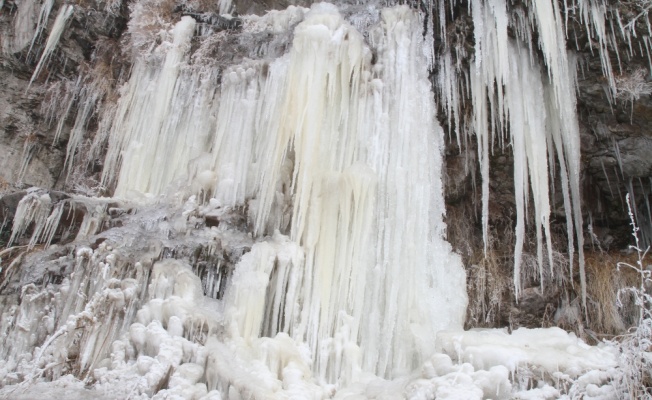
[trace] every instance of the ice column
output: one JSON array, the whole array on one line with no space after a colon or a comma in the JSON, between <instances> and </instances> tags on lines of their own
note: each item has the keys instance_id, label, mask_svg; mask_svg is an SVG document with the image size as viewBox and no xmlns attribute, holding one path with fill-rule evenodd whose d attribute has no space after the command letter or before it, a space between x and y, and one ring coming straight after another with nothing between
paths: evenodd
<instances>
[{"instance_id":1,"label":"ice column","mask_svg":"<svg viewBox=\"0 0 652 400\"><path fill-rule=\"evenodd\" d=\"M145 60L139 59L136 63L129 84L122 88L122 97L111 133L106 164L103 173L103 183L109 183L113 180L116 169L121 170L115 192L115 196L125 196L134 191L158 194L181 173L168 165L176 160L171 154L176 151L183 151L184 147L176 146L179 142L178 132L164 128L170 123L171 107L180 70L194 32L195 20L190 17L183 17L173 29L173 43L167 43L165 47L169 47L162 66L152 69ZM184 166L178 166L184 172Z\"/></svg>"},{"instance_id":2,"label":"ice column","mask_svg":"<svg viewBox=\"0 0 652 400\"><path fill-rule=\"evenodd\" d=\"M248 257L235 270L252 271L252 264L259 264L257 277L270 276L264 308L260 289L251 291L253 298L228 298L238 304L258 304L248 308L266 314L265 318L237 314L238 325L250 337L256 330L271 336L281 331L310 346L316 378L323 382L349 383L361 369L385 376L398 376L419 366L424 356L434 351L434 333L441 329L461 329L466 305L464 273L460 261L443 239L445 229L441 174L443 132L434 119L434 106L428 78L419 18L406 7L384 10L381 24L370 32L372 43L378 50L377 65L370 65L370 54L361 37L331 6L316 5L297 28L289 60L286 92L276 139L269 148L267 176L281 180L283 160L293 155L291 195L294 200L290 237L304 250L305 260L295 253L294 262L271 261L268 247L258 249L259 262ZM266 192L262 183L259 203L267 205ZM248 287L236 277L233 290ZM253 330L250 321L261 325Z\"/></svg>"},{"instance_id":3,"label":"ice column","mask_svg":"<svg viewBox=\"0 0 652 400\"><path fill-rule=\"evenodd\" d=\"M374 369L378 374L389 376L415 368L423 356L432 352L432 333L442 329L457 329L462 328L466 306L465 276L459 257L453 253L443 238L445 227L442 219L445 212L441 177L443 132L435 119L435 108L425 65L429 65L420 32L421 20L406 6L382 11L382 32L372 32L379 49L378 74L382 81L372 81L374 102L373 131L367 143L368 160L378 177L376 210L377 231L374 239L375 265L369 272L365 297L364 328L361 338L365 369Z\"/></svg>"},{"instance_id":4,"label":"ice column","mask_svg":"<svg viewBox=\"0 0 652 400\"><path fill-rule=\"evenodd\" d=\"M476 44L476 52L471 73L471 84L474 114L473 123L478 142L478 153L483 180L483 231L486 245L488 229L489 165L490 142L504 145L505 132L514 152L514 179L517 214L516 237L514 256L514 281L517 298L521 289L520 271L525 232L525 219L531 188L534 206L539 268L543 265L544 235L549 264L552 269L552 247L549 233L550 197L548 187L550 183L550 169L554 167L553 153L557 153L568 227L569 259L573 260L575 235L578 242L580 272L583 296L585 297L582 227L579 184L579 133L574 92L575 82L573 58L567 55L560 14L555 2L543 1L534 2L534 13L539 35L539 43L544 56L547 78L539 70L538 64L527 49L532 48L531 33L518 31L518 40L509 39L507 33L509 20L505 1L501 0L474 0L472 4ZM533 99L545 99L545 108L533 103Z\"/></svg>"},{"instance_id":5,"label":"ice column","mask_svg":"<svg viewBox=\"0 0 652 400\"><path fill-rule=\"evenodd\" d=\"M137 63L129 84L124 88L112 133L104 174L106 183L114 179L113 170L121 165L115 194L130 197L132 192L160 194L177 179L185 180L185 189L211 197L210 204L227 206L248 205L258 242L238 265L223 300L230 340L253 347L284 338L307 348L317 382L348 384L363 370L387 377L397 377L416 369L434 350L434 336L440 329L461 329L466 307L465 275L460 259L445 241L444 206L441 177L443 132L435 120L435 107L427 70L429 49L421 34L423 20L406 6L382 11L382 22L368 31L369 42L329 4L316 4L295 29L291 52L273 61L248 61L223 69L219 86L211 69L190 65L179 70L191 32L192 22L184 19L175 28L175 44L158 49L166 52L164 65ZM372 64L371 45L377 52L377 62Z\"/></svg>"},{"instance_id":6,"label":"ice column","mask_svg":"<svg viewBox=\"0 0 652 400\"><path fill-rule=\"evenodd\" d=\"M30 85L38 76L42 68L45 67L50 57L55 49L66 26L68 20L74 11L74 5L63 5L60 10L56 18L53 26L47 40L45 48L30 80Z\"/></svg>"}]
</instances>

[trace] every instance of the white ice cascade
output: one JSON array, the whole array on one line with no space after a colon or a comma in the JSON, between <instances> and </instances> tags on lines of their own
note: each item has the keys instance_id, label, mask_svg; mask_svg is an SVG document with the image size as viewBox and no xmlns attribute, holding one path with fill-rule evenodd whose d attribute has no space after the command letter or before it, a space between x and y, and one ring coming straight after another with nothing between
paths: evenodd
<instances>
[{"instance_id":1,"label":"white ice cascade","mask_svg":"<svg viewBox=\"0 0 652 400\"><path fill-rule=\"evenodd\" d=\"M68 20L74 11L74 6L65 4L61 7L53 25L42 54L30 80L30 86L36 78L47 64L60 39L61 36L65 29ZM46 1L44 4L42 13L47 15L41 15L39 19L39 24L35 35L38 35L43 20L49 15L49 11L46 7L50 2Z\"/></svg>"},{"instance_id":2,"label":"white ice cascade","mask_svg":"<svg viewBox=\"0 0 652 400\"><path fill-rule=\"evenodd\" d=\"M443 132L437 123L426 67L430 64L421 32L421 18L406 6L383 10L380 23L370 28L368 46L360 33L345 21L334 6L323 4L314 6L295 29L291 52L271 62L247 61L222 72L220 85L211 69L183 64L193 22L185 17L174 29L174 43L159 46L161 63L138 61L121 98L111 136L104 176L105 182L117 181L116 195L134 198L146 193L157 196L190 183L190 192L213 198L211 205L235 206L248 203L259 241L237 266L224 302L231 337L256 346L262 336L286 335L308 346L313 370L320 382L348 384L363 371L391 378L416 369L434 349L434 335L438 330L462 328L466 304L464 271L460 260L443 238L445 230L441 176ZM277 230L289 236L262 237ZM369 45L379 54L374 65Z\"/></svg>"},{"instance_id":3,"label":"white ice cascade","mask_svg":"<svg viewBox=\"0 0 652 400\"><path fill-rule=\"evenodd\" d=\"M173 12L164 18L179 18L175 25L164 20L157 0L132 1L128 32L134 56L130 78L115 98L94 74L53 85L67 94L62 102L49 104L47 119L57 121L55 142L69 134L64 167L73 178L82 159L92 160L107 148L101 184L114 190L113 197L88 197L30 188L16 205L8 247L0 252L0 398L10 398L239 400L407 398L411 399L604 398L617 398L622 371L615 368L621 355L615 346L590 346L560 328L462 331L467 301L464 269L445 238L442 168L443 133L436 119L428 68L440 65L439 95L457 134L476 133L482 167L485 233L488 220L488 159L494 145L513 146L518 217L515 287L519 289L518 263L524 240L527 203L533 197L540 266L551 251L549 229L551 173L559 163L572 259L574 221L582 249L578 187L579 148L574 99L573 58L566 54L559 10L545 0L508 14L505 0L471 0L477 45L470 71L450 53L435 61L432 52L434 23L406 6L377 10L374 2L363 6L316 4L310 10L297 7L237 18L231 31ZM17 2L14 38L2 37L2 51L25 51L47 25L53 0ZM51 26L43 66L72 16L73 5L63 5ZM98 116L96 136L86 155L86 130L94 114ZM473 124L463 127L465 99L473 101ZM532 41L537 31L543 61L537 63ZM234 10L231 0L219 1L220 11ZM234 42L246 44L231 54L227 47ZM438 6L440 22L445 20L443 0Z\"/></svg>"},{"instance_id":4,"label":"white ice cascade","mask_svg":"<svg viewBox=\"0 0 652 400\"><path fill-rule=\"evenodd\" d=\"M516 238L514 257L514 282L517 298L521 289L520 270L525 234L525 223L531 189L534 208L539 267L544 265L544 236L549 265L552 269L552 248L550 234L550 200L551 170L554 177L556 153L560 173L568 230L568 257L573 260L575 236L577 240L583 301L585 305L585 288L582 225L579 184L580 164L579 132L575 100L575 67L573 57L567 54L560 11L554 1L533 1L534 21L523 18L509 19L505 0L474 0L471 4L475 30L476 50L470 78L473 107L473 130L477 138L479 160L483 179L482 186L483 210L482 214L485 249L488 235L489 172L489 155L494 146L511 145L514 157L514 182L517 213ZM546 73L541 72L539 63L533 54L531 24L537 27L540 48L544 55ZM517 39L508 38L508 28L511 24L517 34Z\"/></svg>"},{"instance_id":5,"label":"white ice cascade","mask_svg":"<svg viewBox=\"0 0 652 400\"><path fill-rule=\"evenodd\" d=\"M174 160L169 158L171 148L176 150L180 147L168 141L174 134L163 135L170 115L171 102L180 68L194 31L195 20L190 17L183 17L173 30L173 43L166 42L157 50L166 52L164 61L153 67L143 59L137 60L128 85L124 88L111 133L110 142L103 179L107 179L107 174L112 178L118 168L118 162L122 161L118 183L115 192L115 196L124 196L127 190L146 192L160 191L160 181L165 179L169 182L168 174L175 170L171 168ZM134 173L143 170L153 171L147 176Z\"/></svg>"}]
</instances>

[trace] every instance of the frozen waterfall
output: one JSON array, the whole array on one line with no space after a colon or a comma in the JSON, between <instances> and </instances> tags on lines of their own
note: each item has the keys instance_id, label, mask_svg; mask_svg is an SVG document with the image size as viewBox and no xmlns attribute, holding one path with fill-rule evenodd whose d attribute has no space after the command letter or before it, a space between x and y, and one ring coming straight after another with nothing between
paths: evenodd
<instances>
[{"instance_id":1,"label":"frozen waterfall","mask_svg":"<svg viewBox=\"0 0 652 400\"><path fill-rule=\"evenodd\" d=\"M128 43L132 57L129 76L111 101L101 102L108 90L99 80L83 88L81 75L63 106L52 105L48 119L66 118L76 101L81 109L68 136L64 176L69 177L83 145L90 158L103 156L101 183L113 196L57 195L31 187L17 205L8 248L0 252L1 290L11 283L14 291L0 297L0 394L20 398L48 391L69 398L161 399L492 398L549 398L561 393L546 383L536 388L518 386L516 377L526 366L549 381L582 377L580 385L607 385L617 357L612 348L592 347L560 329L463 332L467 302L466 274L461 258L446 240L443 168L444 131L439 124L432 81L459 142L475 136L482 178L483 230L488 235L489 154L496 144L513 147L517 213L514 285L517 296L528 202L532 198L539 267L552 260L549 190L555 167L559 169L568 226L570 260L577 241L583 287L582 222L579 199L579 135L575 105L574 59L565 49L560 9L550 1L535 2L531 16L511 24L504 0L470 1L477 49L467 75L452 63L451 51L434 59L435 16L404 6L318 4L238 17L230 16L231 1L219 1L221 22L237 24L246 55L223 54L231 34L210 24L219 17L177 12L174 23L162 23L153 0L132 3ZM16 37L2 42L5 50L33 43L54 5L46 0L37 19L37 2L24 0L19 6L19 19L38 21L34 36L21 26ZM76 8L73 4L62 5L30 82L38 80ZM95 108L100 109L92 143L83 141ZM471 97L472 119L462 121L464 96ZM68 237L68 244L52 244L55 234ZM517 25L517 37L508 37L508 24ZM540 34L539 43L531 43L534 26ZM533 55L538 44L543 61Z\"/></svg>"},{"instance_id":2,"label":"frozen waterfall","mask_svg":"<svg viewBox=\"0 0 652 400\"><path fill-rule=\"evenodd\" d=\"M220 83L200 67L180 73L196 21L186 16L174 27L172 43L161 49L161 64L138 62L121 101L109 142L110 149L104 175L108 178L118 168L116 196L160 195L170 190L184 189L202 198L212 197L215 204L234 206L248 202L256 233L286 234L290 240L270 247L263 236L237 267L224 304L232 312L234 336L252 340L282 332L309 347L316 375L324 382L349 382L362 370L389 377L400 371L408 372L422 364L422 355L434 352L433 331L462 328L466 304L465 276L460 260L444 240L443 205L441 174L442 129L438 126L426 68L429 63L418 16L406 7L382 10L378 22L368 30L369 46L359 31L344 20L334 5L314 5L295 29L290 52L268 64L250 61L225 70ZM178 178L193 185L179 187ZM378 55L373 65L371 45ZM284 253L289 262L278 262Z\"/></svg>"}]
</instances>

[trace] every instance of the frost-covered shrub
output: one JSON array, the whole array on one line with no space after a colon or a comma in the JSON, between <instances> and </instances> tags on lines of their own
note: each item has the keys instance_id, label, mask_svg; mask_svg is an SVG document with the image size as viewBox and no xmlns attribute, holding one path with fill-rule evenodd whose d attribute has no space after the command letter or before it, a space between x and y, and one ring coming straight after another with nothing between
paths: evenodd
<instances>
[{"instance_id":1,"label":"frost-covered shrub","mask_svg":"<svg viewBox=\"0 0 652 400\"><path fill-rule=\"evenodd\" d=\"M639 245L638 230L631 207L628 193L627 200L635 245L630 247L639 255L635 265L619 261L617 269L630 268L637 272L639 276L639 286L621 289L618 294L618 306L622 305L624 297L630 297L639 309L638 323L625 334L610 342L618 348L619 352L618 366L619 370L616 375L614 384L622 398L641 399L652 399L652 297L649 290L652 285L652 272L649 267L644 265L644 259L649 249L642 250Z\"/></svg>"},{"instance_id":2,"label":"frost-covered shrub","mask_svg":"<svg viewBox=\"0 0 652 400\"><path fill-rule=\"evenodd\" d=\"M646 96L652 94L652 84L646 80L647 72L645 69L638 69L630 74L624 74L615 78L616 86L616 98L622 100L632 102L639 99L642 96Z\"/></svg>"},{"instance_id":3,"label":"frost-covered shrub","mask_svg":"<svg viewBox=\"0 0 652 400\"><path fill-rule=\"evenodd\" d=\"M154 0L142 0L130 4L130 19L128 23L128 29L130 36L131 44L136 52L144 53L148 53L166 37L166 32L172 28L172 14L176 5L173 0L166 0L162 1Z\"/></svg>"}]
</instances>

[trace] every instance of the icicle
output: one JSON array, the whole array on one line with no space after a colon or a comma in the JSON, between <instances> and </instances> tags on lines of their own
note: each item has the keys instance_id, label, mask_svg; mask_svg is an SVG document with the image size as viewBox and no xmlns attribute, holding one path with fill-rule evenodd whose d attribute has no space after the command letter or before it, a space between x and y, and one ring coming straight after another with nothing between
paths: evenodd
<instances>
[{"instance_id":1,"label":"icicle","mask_svg":"<svg viewBox=\"0 0 652 400\"><path fill-rule=\"evenodd\" d=\"M605 25L606 6L602 5L591 4L590 8L590 12L592 24L599 42L599 51L603 72L603 76L606 78L610 88L610 96L607 98L612 102L615 100L616 86L610 58L608 51L608 34ZM617 47L616 45L616 54L618 54Z\"/></svg>"},{"instance_id":2,"label":"icicle","mask_svg":"<svg viewBox=\"0 0 652 400\"><path fill-rule=\"evenodd\" d=\"M43 228L39 235L33 235L30 241L30 247L33 247L37 241L43 241L45 248L49 247L51 243L59 225L60 220L64 210L65 202L61 201L52 210L50 214L46 220ZM36 234L36 228L35 231Z\"/></svg>"},{"instance_id":3,"label":"icicle","mask_svg":"<svg viewBox=\"0 0 652 400\"><path fill-rule=\"evenodd\" d=\"M33 222L34 223L33 232L28 247L31 249L37 242L46 226L49 228L52 223L49 218L52 204L49 194L40 191L34 188L33 190L29 191L26 196L21 199L16 209L12 231L8 244L9 246L24 234Z\"/></svg>"},{"instance_id":4,"label":"icicle","mask_svg":"<svg viewBox=\"0 0 652 400\"><path fill-rule=\"evenodd\" d=\"M279 102L270 96L277 94L265 91L266 86L275 76L264 77L263 72L267 65L260 63L253 63L224 71L221 90L217 104L216 117L218 122L213 133L210 160L207 165L198 164L195 176L200 177L208 173L211 177L207 187L216 199L226 206L233 206L244 203L246 199L251 198L258 183L251 179L252 172L257 170L254 161L264 162L256 154L256 139L264 134L267 127L259 125L257 113L267 104L274 106ZM272 110L269 117L275 121L274 113L279 110ZM235 130L240 135L232 135Z\"/></svg>"},{"instance_id":5,"label":"icicle","mask_svg":"<svg viewBox=\"0 0 652 400\"><path fill-rule=\"evenodd\" d=\"M513 49L511 53L513 58L511 75L512 80L507 88L509 107L510 129L512 133L512 144L514 152L515 193L517 202L517 215L525 216L527 211L524 207L528 195L527 186L528 179L520 174L528 174L534 200L535 218L535 226L537 234L537 259L541 281L543 277L542 236L541 228L545 231L548 253L548 261L552 265L552 252L549 228L549 216L550 212L548 186L547 140L546 123L546 113L540 111L540 107L534 100L543 98L540 72L530 64L529 58L522 52ZM516 295L520 292L520 257L522 250L524 231L524 225L522 217L517 217L517 243L515 251L515 271L514 275Z\"/></svg>"},{"instance_id":6,"label":"icicle","mask_svg":"<svg viewBox=\"0 0 652 400\"><path fill-rule=\"evenodd\" d=\"M29 82L28 88L38 76L43 68L45 67L51 55L55 49L66 26L67 21L74 11L74 5L63 5L58 13L42 54Z\"/></svg>"},{"instance_id":7,"label":"icicle","mask_svg":"<svg viewBox=\"0 0 652 400\"><path fill-rule=\"evenodd\" d=\"M498 132L502 133L508 127L502 118L507 117L514 156L514 181L517 212L516 238L514 259L514 281L517 298L520 291L520 268L530 187L534 198L535 226L537 234L537 259L540 267L543 263L543 235L545 237L549 263L552 269L552 247L549 229L550 199L548 186L552 173L548 172L553 149L548 147L554 143L561 168L561 176L569 230L569 254L573 255L573 216L580 249L580 266L582 281L584 283L582 240L582 225L579 198L579 131L574 101L575 75L574 59L567 55L557 5L547 1L537 2L534 6L541 48L544 54L551 83L551 101L543 112L533 101L544 97L543 81L533 57L529 23L522 17L518 20L518 36L528 44L529 52L508 40L505 5L502 1L478 1L472 4L477 53L472 68L476 71L471 84L474 104L474 131L478 140L478 157L483 178L483 235L486 249L487 238L489 189L488 183L489 165L489 144ZM539 273L542 281L544 272L540 269Z\"/></svg>"},{"instance_id":8,"label":"icicle","mask_svg":"<svg viewBox=\"0 0 652 400\"><path fill-rule=\"evenodd\" d=\"M161 45L168 48L162 70L150 71L145 60L138 60L129 82L123 89L123 94L112 129L102 181L105 186L112 182L118 169L120 173L115 193L116 196L124 197L131 189L146 193L160 193L166 185L161 186L161 180L156 174L174 173L176 167L182 167L170 163L170 159L163 160L166 150L171 151L177 148L170 145L177 133L166 130L166 118L170 112L178 76L191 39L194 32L195 20L187 16L176 24L173 32L174 42ZM166 164L171 168L154 169L155 165ZM161 135L162 131L170 136Z\"/></svg>"},{"instance_id":9,"label":"icicle","mask_svg":"<svg viewBox=\"0 0 652 400\"><path fill-rule=\"evenodd\" d=\"M462 103L460 99L460 84L457 77L462 72L453 67L450 52L447 52L439 58L437 88L439 92L439 98L443 100L443 105L446 111L449 139L453 130L455 131L457 144L461 150L462 144L463 130L461 122L461 109Z\"/></svg>"},{"instance_id":10,"label":"icicle","mask_svg":"<svg viewBox=\"0 0 652 400\"><path fill-rule=\"evenodd\" d=\"M64 92L60 97L58 92L52 95L54 97L48 106L46 112L46 119L50 125L53 121L57 121L56 129L53 141L53 145L56 145L60 140L66 120L76 103L81 87L82 76L79 76L77 80L73 83L67 79L54 85L54 90Z\"/></svg>"},{"instance_id":11,"label":"icicle","mask_svg":"<svg viewBox=\"0 0 652 400\"><path fill-rule=\"evenodd\" d=\"M605 160L601 159L601 166L603 174L606 180L608 185L609 191L611 197L614 197L614 195L610 182L610 180L606 171L604 164L604 161Z\"/></svg>"},{"instance_id":12,"label":"icicle","mask_svg":"<svg viewBox=\"0 0 652 400\"><path fill-rule=\"evenodd\" d=\"M38 37L42 31L47 25L50 13L54 4L54 0L45 0L41 6L37 24L28 52L28 57Z\"/></svg>"},{"instance_id":13,"label":"icicle","mask_svg":"<svg viewBox=\"0 0 652 400\"><path fill-rule=\"evenodd\" d=\"M23 150L21 158L21 163L18 174L17 179L18 182L23 182L23 180L35 151L37 144L35 137L31 136L26 136L23 146Z\"/></svg>"},{"instance_id":14,"label":"icicle","mask_svg":"<svg viewBox=\"0 0 652 400\"><path fill-rule=\"evenodd\" d=\"M493 138L496 131L502 133L505 128L504 118L506 114L503 88L509 76L509 55L507 35L507 27L508 21L506 4L502 0L498 0L485 4L480 0L475 0L472 4L472 9L474 24L474 33L476 41L476 56L472 68L475 72L471 86L473 99L474 121L474 132L478 140L478 159L481 167L482 183L482 216L484 249L486 253L488 242L489 164L489 152L490 134ZM494 108L493 100L498 102ZM490 104L485 104L488 97Z\"/></svg>"},{"instance_id":15,"label":"icicle","mask_svg":"<svg viewBox=\"0 0 652 400\"><path fill-rule=\"evenodd\" d=\"M83 88L80 98L78 100L79 107L77 111L77 115L66 146L66 157L64 163L64 167L67 171L65 176L69 177L74 163L74 155L84 136L89 120L93 115L104 94L97 86L95 81Z\"/></svg>"}]
</instances>

